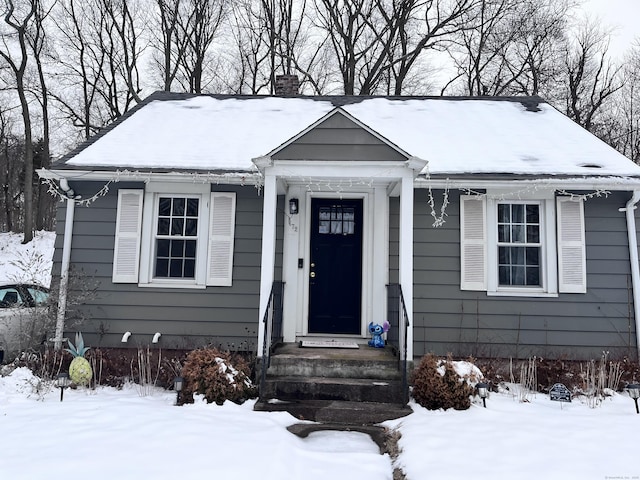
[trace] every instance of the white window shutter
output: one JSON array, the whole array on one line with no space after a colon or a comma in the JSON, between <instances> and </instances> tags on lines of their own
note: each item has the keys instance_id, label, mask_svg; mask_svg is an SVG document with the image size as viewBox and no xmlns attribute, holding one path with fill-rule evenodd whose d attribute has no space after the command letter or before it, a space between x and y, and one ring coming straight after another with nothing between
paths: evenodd
<instances>
[{"instance_id":1,"label":"white window shutter","mask_svg":"<svg viewBox=\"0 0 640 480\"><path fill-rule=\"evenodd\" d=\"M584 216L584 202L580 199L572 199L568 197L557 197L558 230L558 261L559 291L563 293L586 293L586 258Z\"/></svg>"},{"instance_id":2,"label":"white window shutter","mask_svg":"<svg viewBox=\"0 0 640 480\"><path fill-rule=\"evenodd\" d=\"M118 193L116 228L112 279L113 283L138 283L141 228L142 222L143 190L120 189Z\"/></svg>"},{"instance_id":3,"label":"white window shutter","mask_svg":"<svg viewBox=\"0 0 640 480\"><path fill-rule=\"evenodd\" d=\"M487 290L487 243L486 220L486 199L464 195L460 197L461 203L460 219L461 239L461 290Z\"/></svg>"},{"instance_id":4,"label":"white window shutter","mask_svg":"<svg viewBox=\"0 0 640 480\"><path fill-rule=\"evenodd\" d=\"M207 286L232 286L233 251L234 247L235 213L236 196L234 192L212 192L210 200L210 212L209 241L207 265Z\"/></svg>"}]
</instances>

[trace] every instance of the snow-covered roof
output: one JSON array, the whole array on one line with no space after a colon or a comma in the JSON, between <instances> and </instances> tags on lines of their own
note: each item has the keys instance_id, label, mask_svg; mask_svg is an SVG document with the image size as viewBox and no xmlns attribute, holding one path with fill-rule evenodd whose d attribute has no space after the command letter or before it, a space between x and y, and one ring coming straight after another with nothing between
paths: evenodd
<instances>
[{"instance_id":1,"label":"snow-covered roof","mask_svg":"<svg viewBox=\"0 0 640 480\"><path fill-rule=\"evenodd\" d=\"M515 98L377 97L237 97L154 94L146 103L90 142L63 158L62 163L67 167L91 170L114 169L189 170L239 172L254 171L252 160L273 151L337 108L341 108L376 133L412 156L427 160L430 174L475 174L614 176L640 176L640 167L537 97Z\"/></svg>"}]
</instances>

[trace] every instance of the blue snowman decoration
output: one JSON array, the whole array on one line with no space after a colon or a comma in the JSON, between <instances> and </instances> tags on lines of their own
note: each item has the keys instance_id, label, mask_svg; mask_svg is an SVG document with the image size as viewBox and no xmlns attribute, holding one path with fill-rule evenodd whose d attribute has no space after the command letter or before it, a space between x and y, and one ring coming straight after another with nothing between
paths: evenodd
<instances>
[{"instance_id":1,"label":"blue snowman decoration","mask_svg":"<svg viewBox=\"0 0 640 480\"><path fill-rule=\"evenodd\" d=\"M390 325L386 320L382 325L371 322L368 327L369 332L372 336L372 339L368 343L369 346L376 348L384 348L385 342L382 335L388 331L390 327Z\"/></svg>"}]
</instances>

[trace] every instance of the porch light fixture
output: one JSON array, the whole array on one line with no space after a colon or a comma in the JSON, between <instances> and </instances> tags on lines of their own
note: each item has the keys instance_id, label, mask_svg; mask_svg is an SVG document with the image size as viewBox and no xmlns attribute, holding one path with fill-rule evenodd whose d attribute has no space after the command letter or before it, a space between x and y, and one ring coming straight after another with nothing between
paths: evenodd
<instances>
[{"instance_id":1,"label":"porch light fixture","mask_svg":"<svg viewBox=\"0 0 640 480\"><path fill-rule=\"evenodd\" d=\"M176 405L180 405L180 392L182 391L184 382L183 377L177 376L179 377L175 377L174 382L174 389L176 392Z\"/></svg>"},{"instance_id":2,"label":"porch light fixture","mask_svg":"<svg viewBox=\"0 0 640 480\"><path fill-rule=\"evenodd\" d=\"M640 414L640 412L638 404L638 400L640 397L640 384L629 384L626 388L628 392L630 397L634 400L637 414Z\"/></svg>"},{"instance_id":3,"label":"porch light fixture","mask_svg":"<svg viewBox=\"0 0 640 480\"><path fill-rule=\"evenodd\" d=\"M296 198L291 198L289 201L289 213L292 215L297 215L299 211L299 206L298 199Z\"/></svg>"},{"instance_id":4,"label":"porch light fixture","mask_svg":"<svg viewBox=\"0 0 640 480\"><path fill-rule=\"evenodd\" d=\"M68 374L66 373L59 373L56 379L56 386L61 389L59 390L61 391L60 395L60 399L61 403L63 401L63 397L64 389L69 387L71 385L71 381Z\"/></svg>"},{"instance_id":5,"label":"porch light fixture","mask_svg":"<svg viewBox=\"0 0 640 480\"><path fill-rule=\"evenodd\" d=\"M486 383L478 383L476 386L477 392L481 399L482 399L484 408L486 408L486 399L488 395L488 384Z\"/></svg>"}]
</instances>

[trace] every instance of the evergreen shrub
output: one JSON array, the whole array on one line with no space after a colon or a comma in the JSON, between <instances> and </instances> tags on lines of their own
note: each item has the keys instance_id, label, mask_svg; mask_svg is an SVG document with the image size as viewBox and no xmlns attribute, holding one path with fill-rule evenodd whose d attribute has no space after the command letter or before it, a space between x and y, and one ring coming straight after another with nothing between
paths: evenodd
<instances>
[{"instance_id":1,"label":"evergreen shrub","mask_svg":"<svg viewBox=\"0 0 640 480\"><path fill-rule=\"evenodd\" d=\"M413 386L412 395L416 402L429 410L445 409L466 410L471 406L471 397L474 393L474 389L464 379L459 376L455 370L450 356L445 360L441 360L431 353L423 357L419 365L413 374L412 381Z\"/></svg>"}]
</instances>

